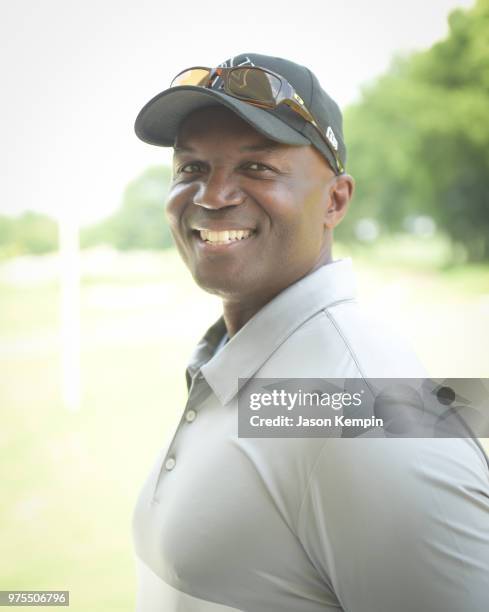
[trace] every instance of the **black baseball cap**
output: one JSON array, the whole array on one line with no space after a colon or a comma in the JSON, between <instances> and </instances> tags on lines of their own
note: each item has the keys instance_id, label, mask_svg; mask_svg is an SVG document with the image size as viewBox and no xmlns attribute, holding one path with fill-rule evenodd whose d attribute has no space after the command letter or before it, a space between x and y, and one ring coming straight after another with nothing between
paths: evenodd
<instances>
[{"instance_id":1,"label":"black baseball cap","mask_svg":"<svg viewBox=\"0 0 489 612\"><path fill-rule=\"evenodd\" d=\"M285 104L281 104L275 109L263 109L229 95L219 88L207 88L196 86L184 85L166 89L151 99L140 111L135 122L135 132L140 139L150 144L161 146L174 146L179 125L185 117L195 110L209 106L222 105L230 109L261 133L272 140L293 145L313 145L326 159L335 173L339 173L335 157L314 126ZM297 92L314 118L344 167L346 160L346 148L344 142L342 124L342 116L339 106L322 88L316 76L306 67L285 59L252 53L237 55L221 63L219 67L256 66L270 70L284 77Z\"/></svg>"}]
</instances>

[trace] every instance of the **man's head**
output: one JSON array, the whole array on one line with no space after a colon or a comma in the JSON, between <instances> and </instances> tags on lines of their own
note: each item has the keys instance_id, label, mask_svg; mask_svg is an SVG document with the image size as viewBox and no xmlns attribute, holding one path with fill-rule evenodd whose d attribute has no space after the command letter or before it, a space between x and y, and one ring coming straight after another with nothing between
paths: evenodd
<instances>
[{"instance_id":1,"label":"man's head","mask_svg":"<svg viewBox=\"0 0 489 612\"><path fill-rule=\"evenodd\" d=\"M346 175L336 176L322 156L310 145L288 145L268 139L228 109L215 106L195 111L185 119L180 128L175 144L172 184L168 198L167 213L179 252L200 286L229 300L258 300L262 296L272 296L330 259L332 229L344 215L351 194L352 180ZM232 236L213 233L227 230L246 231L246 235L239 234ZM230 244L218 244L231 239Z\"/></svg>"},{"instance_id":2,"label":"man's head","mask_svg":"<svg viewBox=\"0 0 489 612\"><path fill-rule=\"evenodd\" d=\"M231 97L223 103L225 93L218 91L209 98L205 89L199 104L181 117L176 126L174 118L162 114L158 123L155 108L148 114L151 102L141 112L136 125L139 134L150 126L168 139L173 130L174 159L173 180L167 203L167 213L175 241L181 255L199 285L229 302L265 303L280 291L331 259L332 230L344 216L353 190L353 179L338 168L330 146L326 147L324 139L318 139L318 130L289 108L278 117L277 110L265 110ZM190 96L202 95L199 87L184 88L178 87L166 92L179 92L181 104ZM345 158L340 126L336 118L336 135L341 164ZM157 105L164 103L164 92L155 98Z\"/></svg>"}]
</instances>

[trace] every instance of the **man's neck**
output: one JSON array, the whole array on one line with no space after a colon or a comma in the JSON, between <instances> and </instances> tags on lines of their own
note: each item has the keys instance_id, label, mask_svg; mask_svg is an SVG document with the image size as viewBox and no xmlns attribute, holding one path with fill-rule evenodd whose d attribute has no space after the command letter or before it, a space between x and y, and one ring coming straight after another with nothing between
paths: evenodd
<instances>
[{"instance_id":1,"label":"man's neck","mask_svg":"<svg viewBox=\"0 0 489 612\"><path fill-rule=\"evenodd\" d=\"M223 300L223 317L225 322L228 335L230 338L236 334L259 310L275 296L268 296L261 300L251 300L247 303Z\"/></svg>"},{"instance_id":2,"label":"man's neck","mask_svg":"<svg viewBox=\"0 0 489 612\"><path fill-rule=\"evenodd\" d=\"M260 295L259 297L251 296L247 299L241 298L237 300L223 298L223 315L228 335L230 338L234 335L263 307L280 293L293 284L294 284L304 276L298 278L289 285L285 287L277 288L269 293ZM305 276L312 273L320 267L332 261L333 260L329 257L317 262L317 263Z\"/></svg>"}]
</instances>

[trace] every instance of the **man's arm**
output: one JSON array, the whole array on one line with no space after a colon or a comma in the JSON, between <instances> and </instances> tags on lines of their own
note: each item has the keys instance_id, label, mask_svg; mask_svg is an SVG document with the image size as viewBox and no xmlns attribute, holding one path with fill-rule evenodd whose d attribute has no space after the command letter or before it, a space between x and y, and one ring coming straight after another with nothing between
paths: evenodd
<instances>
[{"instance_id":1,"label":"man's arm","mask_svg":"<svg viewBox=\"0 0 489 612\"><path fill-rule=\"evenodd\" d=\"M326 441L314 467L302 502L298 522L298 533L305 549L316 569L332 587L346 612L487 612L489 608L489 473L480 449L469 439L357 439L331 439Z\"/></svg>"}]
</instances>

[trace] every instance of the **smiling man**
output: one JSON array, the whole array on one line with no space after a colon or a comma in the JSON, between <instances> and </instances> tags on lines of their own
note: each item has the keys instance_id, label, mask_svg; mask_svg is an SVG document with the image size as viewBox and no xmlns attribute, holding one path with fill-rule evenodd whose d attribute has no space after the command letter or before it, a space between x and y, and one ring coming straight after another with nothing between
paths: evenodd
<instances>
[{"instance_id":1,"label":"smiling man","mask_svg":"<svg viewBox=\"0 0 489 612\"><path fill-rule=\"evenodd\" d=\"M170 88L153 98L138 115L135 132L147 143L174 147L173 180L167 202L167 214L176 245L198 286L222 298L223 313L200 340L185 372L189 395L179 425L162 450L139 495L133 519L138 575L137 612L211 612L245 610L252 612L311 612L344 610L350 612L483 611L489 589L489 478L484 456L472 439L385 439L366 436L347 439L338 436L254 438L237 436L238 378L335 379L381 377L422 377L425 372L409 349L363 314L356 301L351 260L332 259L332 231L345 215L353 192L353 180L345 171L346 156L340 110L307 67L279 58L247 53L213 68L190 68L177 75Z\"/></svg>"},{"instance_id":2,"label":"smiling man","mask_svg":"<svg viewBox=\"0 0 489 612\"><path fill-rule=\"evenodd\" d=\"M344 215L353 190L353 180L347 175L336 176L323 156L310 145L294 146L271 141L231 111L221 106L213 106L192 112L182 123L175 142L174 178L167 205L167 212L178 249L198 284L204 289L222 297L227 332L231 337L263 306L281 291L302 277L331 261L331 230Z\"/></svg>"}]
</instances>

